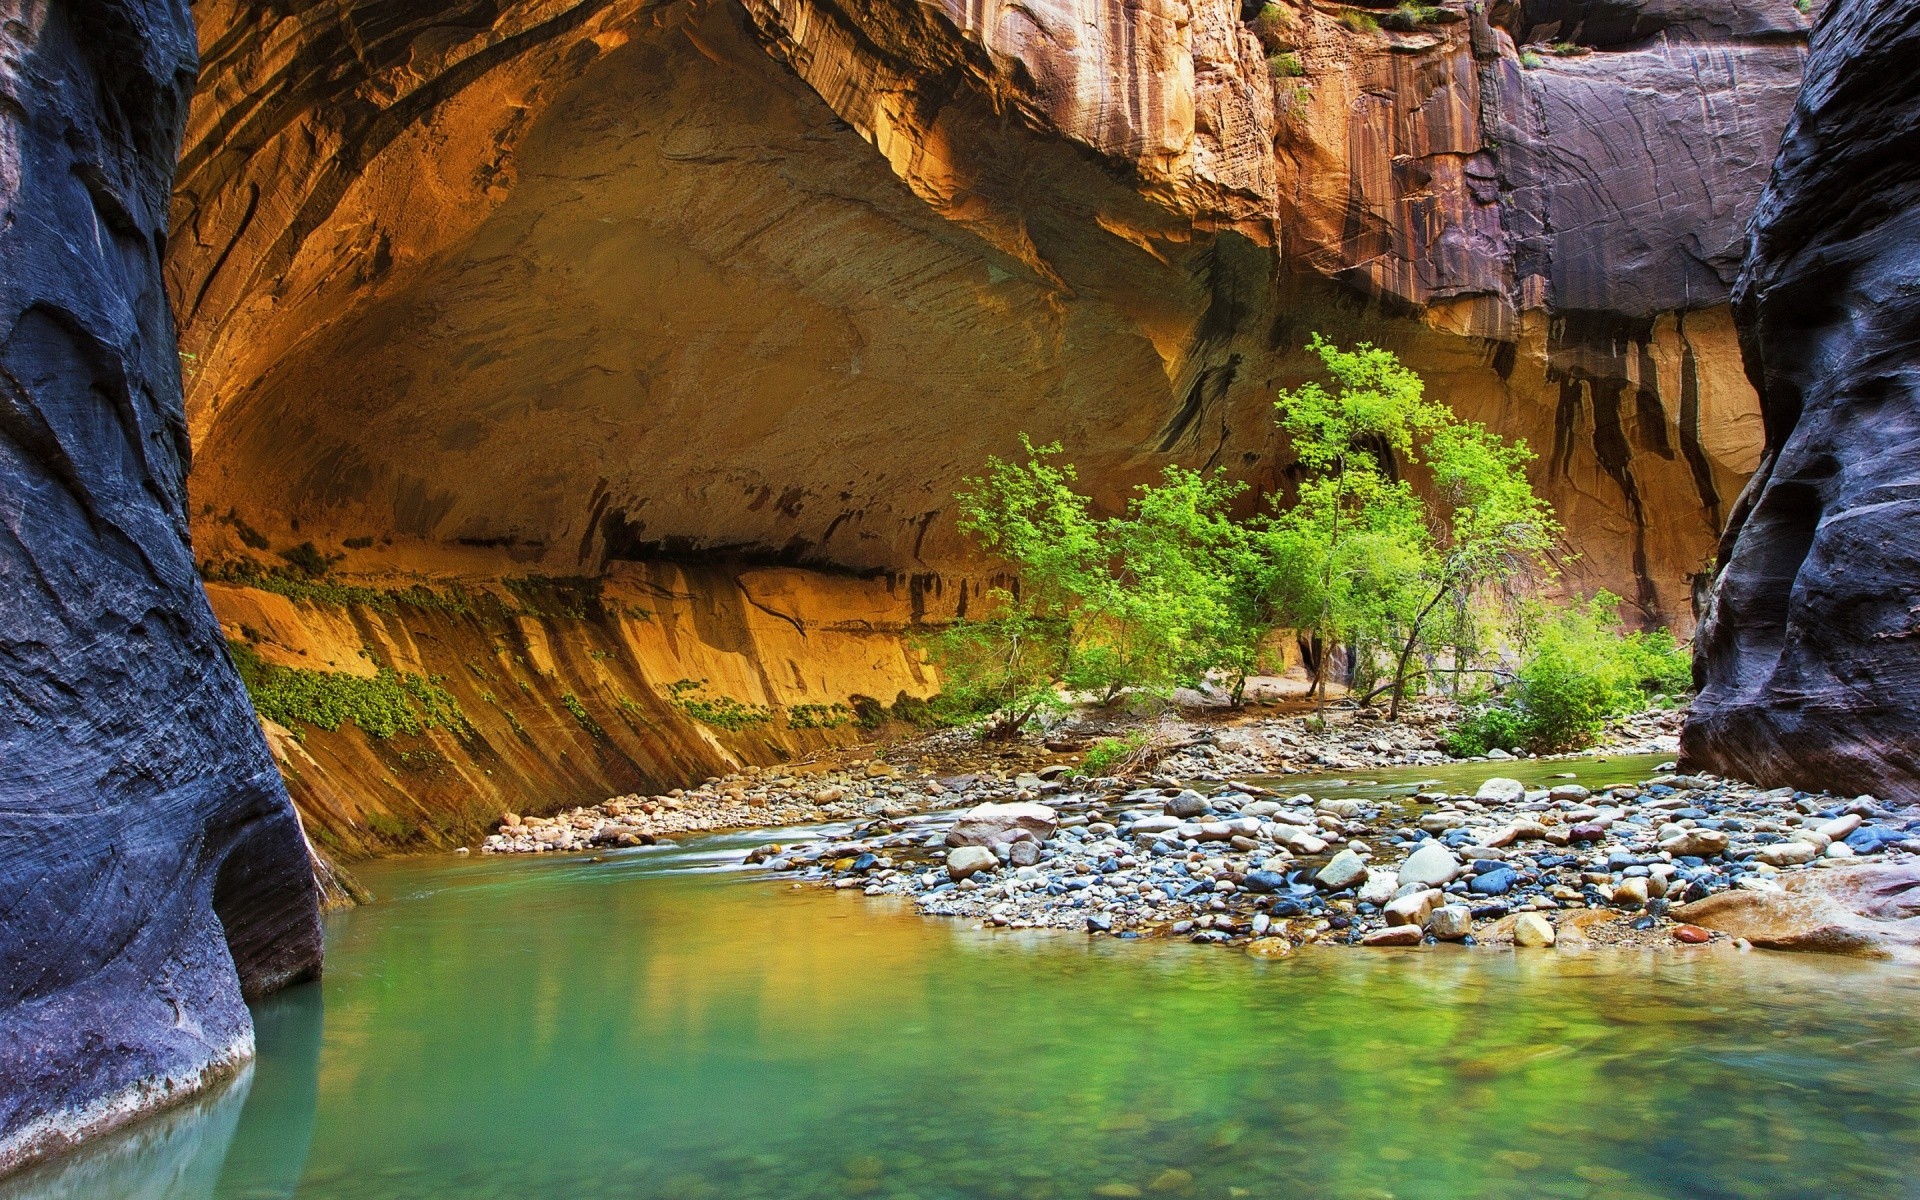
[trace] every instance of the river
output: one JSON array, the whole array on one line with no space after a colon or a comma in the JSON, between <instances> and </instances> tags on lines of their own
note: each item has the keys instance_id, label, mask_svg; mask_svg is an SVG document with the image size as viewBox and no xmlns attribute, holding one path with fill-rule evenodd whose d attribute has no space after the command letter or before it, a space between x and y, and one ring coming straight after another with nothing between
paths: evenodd
<instances>
[{"instance_id":1,"label":"river","mask_svg":"<svg viewBox=\"0 0 1920 1200\"><path fill-rule=\"evenodd\" d=\"M727 1200L832 1198L1074 1200L1086 1197L1744 1197L1920 1195L1911 1165L1920 1141L1920 984L1910 973L1867 962L1716 949L1666 952L1307 949L1276 962L1189 944L996 931L925 919L881 900L810 889L734 868L747 848L797 831L760 831L585 858L443 858L374 864L361 873L379 901L329 919L326 979L257 1005L258 1063L217 1093L0 1186L0 1199L375 1200ZM1589 783L1646 775L1649 763L1636 760L1573 767ZM1398 772L1372 785L1313 783L1327 795L1406 787L1433 774ZM1543 779L1568 764L1500 764L1500 772Z\"/></svg>"}]
</instances>

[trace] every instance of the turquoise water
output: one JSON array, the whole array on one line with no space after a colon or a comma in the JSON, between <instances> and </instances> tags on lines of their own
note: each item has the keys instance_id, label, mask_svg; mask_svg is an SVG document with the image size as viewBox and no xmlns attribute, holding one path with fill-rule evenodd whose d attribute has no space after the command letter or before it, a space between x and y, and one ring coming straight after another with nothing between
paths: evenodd
<instances>
[{"instance_id":1,"label":"turquoise water","mask_svg":"<svg viewBox=\"0 0 1920 1200\"><path fill-rule=\"evenodd\" d=\"M1920 1194L1910 1165L1920 1142L1920 986L1910 974L1873 964L1716 950L1666 953L1310 950L1273 962L1208 947L977 930L846 893L807 891L723 867L770 833L611 854L604 861L455 859L382 864L363 873L380 902L330 919L327 979L258 1007L260 1061L229 1088L71 1159L0 1186L4 1200L86 1197L518 1198L552 1200L777 1198L1386 1197L1898 1196Z\"/></svg>"}]
</instances>

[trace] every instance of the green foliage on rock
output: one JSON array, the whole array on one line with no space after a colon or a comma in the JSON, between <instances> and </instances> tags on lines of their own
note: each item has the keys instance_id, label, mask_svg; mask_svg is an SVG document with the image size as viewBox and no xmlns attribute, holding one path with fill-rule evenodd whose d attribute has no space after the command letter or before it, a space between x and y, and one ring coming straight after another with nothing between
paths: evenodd
<instances>
[{"instance_id":1,"label":"green foliage on rock","mask_svg":"<svg viewBox=\"0 0 1920 1200\"><path fill-rule=\"evenodd\" d=\"M687 716L708 726L730 732L737 732L767 724L773 720L773 711L765 706L750 704L725 695L714 696L704 695L708 680L683 679L667 686L668 701Z\"/></svg>"},{"instance_id":2,"label":"green foliage on rock","mask_svg":"<svg viewBox=\"0 0 1920 1200\"><path fill-rule=\"evenodd\" d=\"M440 727L464 736L472 730L454 695L442 686L440 679L381 667L373 677L287 667L265 661L246 642L229 640L230 653L258 714L302 735L304 725L335 732L342 724L352 724L378 740Z\"/></svg>"},{"instance_id":3,"label":"green foliage on rock","mask_svg":"<svg viewBox=\"0 0 1920 1200\"><path fill-rule=\"evenodd\" d=\"M788 707L786 711L787 724L793 729L830 729L842 727L855 720L855 711L843 703L826 704L799 704Z\"/></svg>"},{"instance_id":4,"label":"green foliage on rock","mask_svg":"<svg viewBox=\"0 0 1920 1200\"><path fill-rule=\"evenodd\" d=\"M566 692L560 697L560 701L579 725L595 739L605 739L605 729L592 717L575 693Z\"/></svg>"},{"instance_id":5,"label":"green foliage on rock","mask_svg":"<svg viewBox=\"0 0 1920 1200\"><path fill-rule=\"evenodd\" d=\"M295 600L342 607L361 606L387 614L395 613L400 606L457 613L470 612L474 599L457 587L440 590L422 584L400 589L382 589L337 582L327 578L323 570L319 575L308 572L313 563L303 560L303 565L267 566L247 557L203 564L199 570L203 580L272 592Z\"/></svg>"},{"instance_id":6,"label":"green foliage on rock","mask_svg":"<svg viewBox=\"0 0 1920 1200\"><path fill-rule=\"evenodd\" d=\"M1450 752L1476 756L1496 747L1546 753L1576 749L1591 743L1611 719L1644 708L1653 696L1682 694L1691 684L1690 656L1668 631L1618 633L1620 599L1603 591L1584 603L1526 606L1519 628L1521 659L1512 684L1501 697L1474 706L1446 741Z\"/></svg>"}]
</instances>

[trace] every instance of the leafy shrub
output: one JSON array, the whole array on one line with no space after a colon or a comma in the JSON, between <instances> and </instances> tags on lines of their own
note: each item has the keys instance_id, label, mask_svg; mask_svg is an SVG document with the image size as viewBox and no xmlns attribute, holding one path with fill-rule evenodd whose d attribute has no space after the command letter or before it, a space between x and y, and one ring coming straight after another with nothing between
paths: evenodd
<instances>
[{"instance_id":1,"label":"leafy shrub","mask_svg":"<svg viewBox=\"0 0 1920 1200\"><path fill-rule=\"evenodd\" d=\"M1267 3L1262 6L1249 23L1252 31L1263 47L1270 54L1295 49L1292 33L1294 20L1291 12L1277 4Z\"/></svg>"},{"instance_id":2,"label":"leafy shrub","mask_svg":"<svg viewBox=\"0 0 1920 1200\"><path fill-rule=\"evenodd\" d=\"M1522 748L1527 739L1524 717L1517 709L1499 704L1487 703L1469 709L1467 713L1444 741L1448 752L1458 757L1481 756L1496 748L1511 750Z\"/></svg>"},{"instance_id":3,"label":"leafy shrub","mask_svg":"<svg viewBox=\"0 0 1920 1200\"><path fill-rule=\"evenodd\" d=\"M1544 59L1535 51L1529 48L1521 51L1519 55L1519 62L1522 67L1528 69L1536 69L1544 65Z\"/></svg>"},{"instance_id":4,"label":"leafy shrub","mask_svg":"<svg viewBox=\"0 0 1920 1200\"><path fill-rule=\"evenodd\" d=\"M1579 57L1591 54L1592 50L1588 47L1576 43L1563 41L1550 44L1550 49L1553 54L1560 57Z\"/></svg>"},{"instance_id":5,"label":"leafy shrub","mask_svg":"<svg viewBox=\"0 0 1920 1200\"><path fill-rule=\"evenodd\" d=\"M736 732L771 722L774 711L764 706L748 704L727 696L706 696L701 694L706 686L707 680L683 679L667 686L669 703L691 718L711 727L731 732Z\"/></svg>"},{"instance_id":6,"label":"leafy shrub","mask_svg":"<svg viewBox=\"0 0 1920 1200\"><path fill-rule=\"evenodd\" d=\"M1107 738L1095 742L1084 757L1081 769L1087 776L1101 776L1110 774L1145 747L1149 738L1145 731L1137 731L1121 737Z\"/></svg>"},{"instance_id":7,"label":"leafy shrub","mask_svg":"<svg viewBox=\"0 0 1920 1200\"><path fill-rule=\"evenodd\" d=\"M1445 13L1438 7L1409 1L1399 5L1379 18L1378 22L1381 26L1401 32L1412 32L1422 25L1431 24L1443 18Z\"/></svg>"},{"instance_id":8,"label":"leafy shrub","mask_svg":"<svg viewBox=\"0 0 1920 1200\"><path fill-rule=\"evenodd\" d=\"M258 714L301 734L303 724L334 732L344 723L351 723L376 739L386 739L400 733L417 734L433 728L444 728L464 736L472 730L456 699L436 678L401 672L382 666L373 678L281 666L264 660L245 642L229 641L229 651Z\"/></svg>"},{"instance_id":9,"label":"leafy shrub","mask_svg":"<svg viewBox=\"0 0 1920 1200\"><path fill-rule=\"evenodd\" d=\"M1523 747L1538 754L1565 751L1590 744L1608 720L1644 707L1653 693L1681 693L1690 685L1691 667L1687 651L1666 631L1617 633L1620 598L1603 591L1584 604L1529 606L1521 620L1522 659L1513 685L1500 701L1473 708L1448 739L1454 754L1481 754L1494 747Z\"/></svg>"},{"instance_id":10,"label":"leafy shrub","mask_svg":"<svg viewBox=\"0 0 1920 1200\"><path fill-rule=\"evenodd\" d=\"M1380 27L1379 22L1373 15L1356 9L1348 9L1341 14L1340 21L1351 30L1362 33L1377 33Z\"/></svg>"},{"instance_id":11,"label":"leafy shrub","mask_svg":"<svg viewBox=\"0 0 1920 1200\"><path fill-rule=\"evenodd\" d=\"M325 575L331 567L331 561L316 548L313 542L307 541L287 550L281 551L280 556L291 568L310 579L316 579Z\"/></svg>"},{"instance_id":12,"label":"leafy shrub","mask_svg":"<svg viewBox=\"0 0 1920 1200\"><path fill-rule=\"evenodd\" d=\"M1300 78L1305 76L1307 72L1295 54L1291 52L1280 52L1269 57L1268 61L1272 74L1277 78Z\"/></svg>"}]
</instances>

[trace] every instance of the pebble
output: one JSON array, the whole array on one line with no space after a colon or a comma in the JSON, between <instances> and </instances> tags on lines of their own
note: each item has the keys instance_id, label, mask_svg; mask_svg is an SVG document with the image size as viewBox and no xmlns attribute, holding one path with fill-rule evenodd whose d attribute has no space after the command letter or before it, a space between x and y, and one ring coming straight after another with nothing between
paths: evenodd
<instances>
[{"instance_id":1,"label":"pebble","mask_svg":"<svg viewBox=\"0 0 1920 1200\"><path fill-rule=\"evenodd\" d=\"M1518 947L1550 947L1556 943L1556 932L1554 926L1545 918L1536 913L1528 912L1520 915L1516 920L1513 931L1514 944Z\"/></svg>"},{"instance_id":2,"label":"pebble","mask_svg":"<svg viewBox=\"0 0 1920 1200\"><path fill-rule=\"evenodd\" d=\"M1472 931L1472 914L1466 906L1449 904L1436 907L1427 918L1426 929L1429 934L1441 941L1459 941L1470 935Z\"/></svg>"},{"instance_id":3,"label":"pebble","mask_svg":"<svg viewBox=\"0 0 1920 1200\"><path fill-rule=\"evenodd\" d=\"M1331 891L1340 891L1359 885L1367 879L1369 870L1364 860L1350 848L1337 853L1316 875L1316 880L1324 887Z\"/></svg>"},{"instance_id":4,"label":"pebble","mask_svg":"<svg viewBox=\"0 0 1920 1200\"><path fill-rule=\"evenodd\" d=\"M1444 886L1460 874L1462 869L1460 862L1440 841L1430 839L1423 842L1399 868L1399 877L1402 888L1412 884L1424 888Z\"/></svg>"},{"instance_id":5,"label":"pebble","mask_svg":"<svg viewBox=\"0 0 1920 1200\"><path fill-rule=\"evenodd\" d=\"M950 851L946 860L947 876L956 881L967 879L983 871L995 870L999 865L998 857L991 850L983 846L959 846Z\"/></svg>"}]
</instances>

